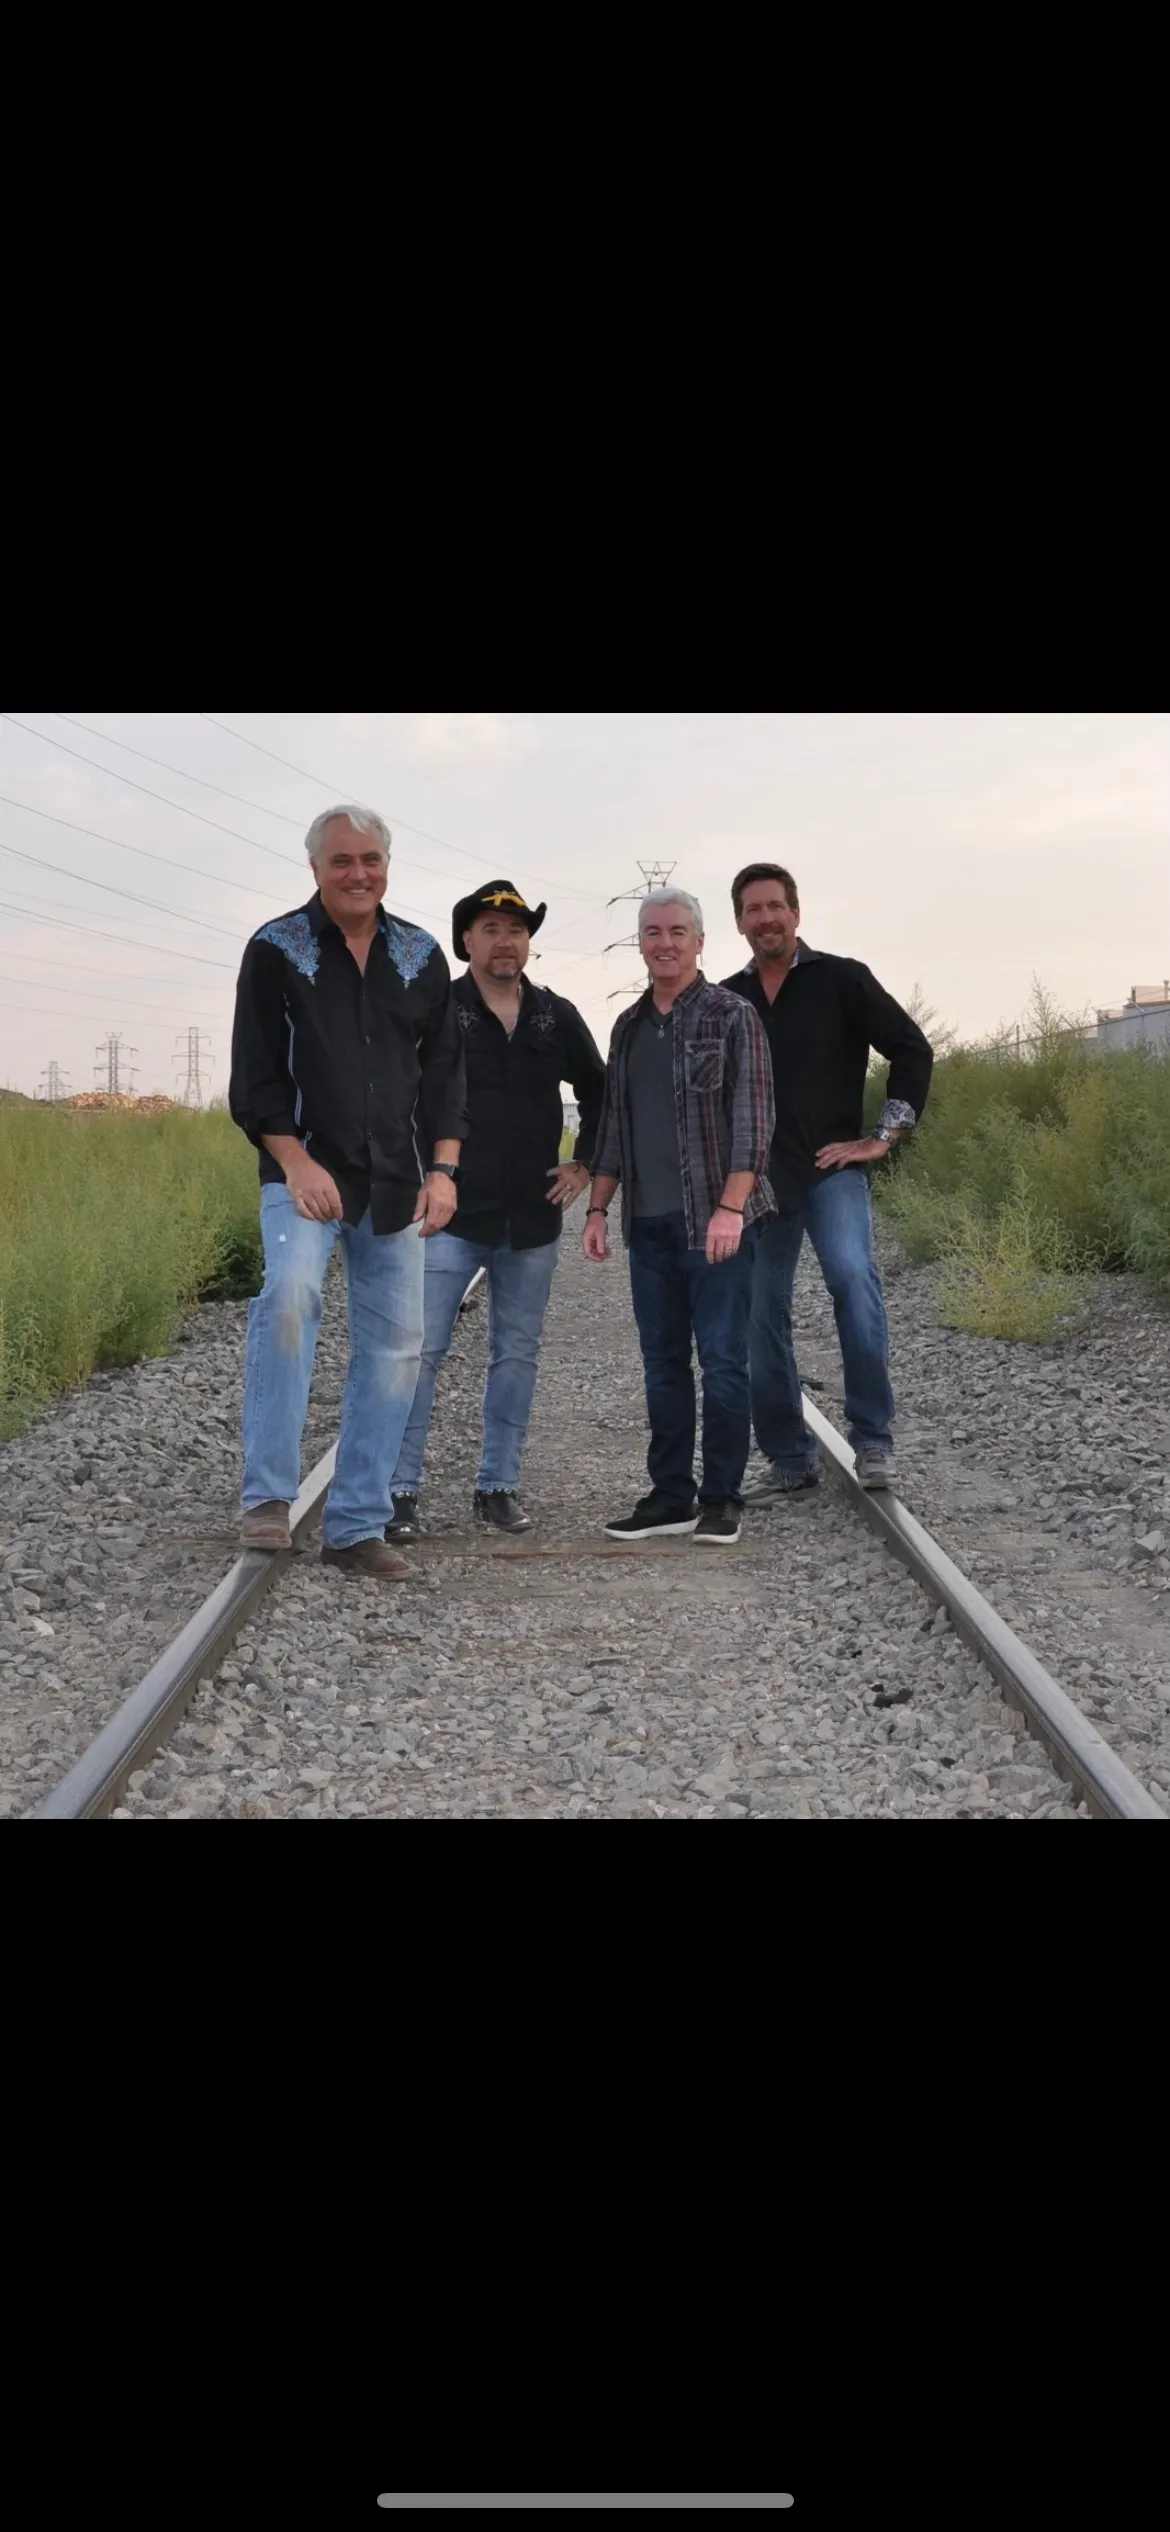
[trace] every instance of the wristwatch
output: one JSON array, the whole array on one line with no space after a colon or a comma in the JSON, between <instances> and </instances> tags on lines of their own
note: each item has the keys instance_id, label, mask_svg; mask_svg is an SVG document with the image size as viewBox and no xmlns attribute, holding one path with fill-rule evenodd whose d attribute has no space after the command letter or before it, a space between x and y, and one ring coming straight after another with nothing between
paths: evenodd
<instances>
[{"instance_id":1,"label":"wristwatch","mask_svg":"<svg viewBox=\"0 0 1170 2532\"><path fill-rule=\"evenodd\" d=\"M445 1162L432 1162L429 1174L441 1174L447 1177L454 1183L458 1183L460 1175L460 1170L458 1165Z\"/></svg>"},{"instance_id":2,"label":"wristwatch","mask_svg":"<svg viewBox=\"0 0 1170 2532\"><path fill-rule=\"evenodd\" d=\"M892 1130L887 1127L875 1129L873 1139L889 1144L892 1140Z\"/></svg>"}]
</instances>

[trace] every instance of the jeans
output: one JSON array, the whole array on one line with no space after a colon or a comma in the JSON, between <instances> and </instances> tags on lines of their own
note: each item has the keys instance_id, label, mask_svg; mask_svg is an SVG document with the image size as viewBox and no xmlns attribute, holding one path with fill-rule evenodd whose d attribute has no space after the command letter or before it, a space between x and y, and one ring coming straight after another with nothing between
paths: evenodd
<instances>
[{"instance_id":1,"label":"jeans","mask_svg":"<svg viewBox=\"0 0 1170 2532\"><path fill-rule=\"evenodd\" d=\"M270 1184L261 1189L261 1225L266 1270L262 1292L249 1303L245 1366L243 1508L295 1499L299 1486L300 1451L321 1311L321 1284L334 1245L340 1238L347 1271L350 1359L344 1394L334 1478L323 1508L324 1543L339 1548L382 1536L391 1516L391 1478L418 1377L423 1330L424 1245L414 1224L398 1233L374 1237L368 1210L357 1227L301 1217L285 1185Z\"/></svg>"},{"instance_id":2,"label":"jeans","mask_svg":"<svg viewBox=\"0 0 1170 2532\"><path fill-rule=\"evenodd\" d=\"M816 1447L805 1424L792 1336L792 1292L802 1241L807 1231L833 1303L842 1355L848 1439L854 1451L866 1445L891 1446L895 1405L887 1371L888 1331L882 1288L872 1246L869 1185L862 1169L848 1168L817 1179L762 1226L754 1254L750 1349L752 1419L759 1450L775 1467L798 1474L815 1465Z\"/></svg>"},{"instance_id":3,"label":"jeans","mask_svg":"<svg viewBox=\"0 0 1170 2532\"><path fill-rule=\"evenodd\" d=\"M480 1492L515 1491L533 1402L542 1329L561 1240L529 1248L494 1247L444 1231L427 1241L424 1296L425 1328L417 1387L394 1471L393 1492L418 1494L439 1365L449 1348L462 1296L478 1267L486 1268L488 1313L488 1367L484 1392L481 1460L474 1487Z\"/></svg>"},{"instance_id":4,"label":"jeans","mask_svg":"<svg viewBox=\"0 0 1170 2532\"><path fill-rule=\"evenodd\" d=\"M740 1492L750 1444L748 1341L755 1225L745 1229L735 1258L710 1266L701 1250L688 1250L685 1217L680 1213L632 1219L629 1252L632 1301L643 1355L646 1403L652 1435L646 1461L652 1486L688 1510L693 1505L696 1400L691 1341L697 1348L703 1383L701 1502L742 1502Z\"/></svg>"}]
</instances>

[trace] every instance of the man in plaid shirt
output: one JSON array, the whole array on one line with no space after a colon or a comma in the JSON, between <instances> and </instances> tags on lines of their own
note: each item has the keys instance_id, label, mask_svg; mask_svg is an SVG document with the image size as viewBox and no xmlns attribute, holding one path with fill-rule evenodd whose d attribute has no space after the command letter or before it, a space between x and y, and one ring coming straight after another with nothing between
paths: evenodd
<instances>
[{"instance_id":1,"label":"man in plaid shirt","mask_svg":"<svg viewBox=\"0 0 1170 2532\"><path fill-rule=\"evenodd\" d=\"M690 1534L703 1543L732 1544L739 1537L743 1479L750 1443L748 1355L752 1252L758 1224L776 1210L765 1169L774 1127L772 1072L766 1037L751 1004L699 975L704 925L699 901L684 891L668 887L652 890L639 904L639 940L650 978L648 990L614 1025L582 1248L597 1263L609 1258L606 1213L620 1184L623 1236L629 1249L632 1299L642 1349L651 1439L647 1462L652 1489L629 1516L606 1523L607 1534L621 1538ZM696 1412L691 1343L697 1348L703 1380L702 1477L696 1506L694 1480Z\"/></svg>"}]
</instances>

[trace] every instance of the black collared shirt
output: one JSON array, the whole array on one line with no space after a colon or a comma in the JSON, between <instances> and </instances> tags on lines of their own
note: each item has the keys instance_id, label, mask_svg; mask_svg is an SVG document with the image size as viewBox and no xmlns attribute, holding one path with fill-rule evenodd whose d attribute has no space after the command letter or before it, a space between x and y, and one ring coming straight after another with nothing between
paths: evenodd
<instances>
[{"instance_id":1,"label":"black collared shirt","mask_svg":"<svg viewBox=\"0 0 1170 2532\"><path fill-rule=\"evenodd\" d=\"M585 1022L571 1002L522 978L519 1018L511 1037L483 999L469 971L457 979L452 991L466 1059L468 1126L461 1161L458 1210L450 1228L487 1245L526 1248L546 1244L560 1236L561 1208L548 1202L549 1172L557 1166L563 1126L562 1082L570 1082L581 1116L573 1158L591 1164L605 1078L605 1066Z\"/></svg>"},{"instance_id":2,"label":"black collared shirt","mask_svg":"<svg viewBox=\"0 0 1170 2532\"><path fill-rule=\"evenodd\" d=\"M890 1122L913 1125L925 1106L933 1063L932 1048L920 1028L860 961L815 951L800 938L794 962L773 1001L764 994L754 960L723 983L751 1003L763 1024L771 1052L776 1121L768 1173L778 1199L799 1189L817 1176L816 1152L831 1142L858 1140L861 1136L863 1096L871 1046L890 1060L887 1106Z\"/></svg>"},{"instance_id":3,"label":"black collared shirt","mask_svg":"<svg viewBox=\"0 0 1170 2532\"><path fill-rule=\"evenodd\" d=\"M447 961L431 934L380 909L364 975L316 893L306 906L263 925L245 949L237 990L229 1100L232 1117L260 1150L260 1183L281 1183L281 1166L260 1144L261 1135L294 1135L336 1181L346 1221L356 1226L368 1205L375 1234L398 1232L412 1219L419 1186L438 1140L463 1138L466 1128L464 1068Z\"/></svg>"}]
</instances>

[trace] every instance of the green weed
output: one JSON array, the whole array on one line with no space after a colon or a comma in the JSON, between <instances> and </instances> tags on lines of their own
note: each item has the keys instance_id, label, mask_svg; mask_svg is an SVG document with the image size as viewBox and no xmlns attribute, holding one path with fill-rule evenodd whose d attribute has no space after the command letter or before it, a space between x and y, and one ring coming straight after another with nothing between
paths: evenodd
<instances>
[{"instance_id":1,"label":"green weed","mask_svg":"<svg viewBox=\"0 0 1170 2532\"><path fill-rule=\"evenodd\" d=\"M32 1105L0 1107L0 1432L15 1433L54 1391L85 1381L96 1368L163 1352L171 1344L181 1312L201 1297L226 1297L258 1288L260 1255L255 1155L227 1115L80 1113Z\"/></svg>"}]
</instances>

